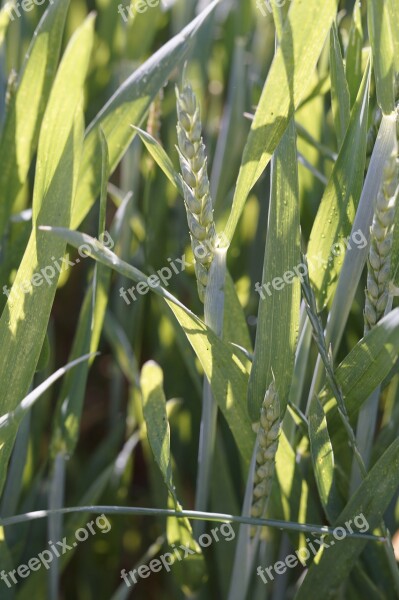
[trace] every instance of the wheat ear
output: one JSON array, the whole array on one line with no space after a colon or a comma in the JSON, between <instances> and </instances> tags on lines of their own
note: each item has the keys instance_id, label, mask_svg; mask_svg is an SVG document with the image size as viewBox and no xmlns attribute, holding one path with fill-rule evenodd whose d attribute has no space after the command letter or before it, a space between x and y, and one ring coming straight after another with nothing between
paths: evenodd
<instances>
[{"instance_id":1,"label":"wheat ear","mask_svg":"<svg viewBox=\"0 0 399 600\"><path fill-rule=\"evenodd\" d=\"M377 196L375 210L370 235L370 247L368 259L368 271L364 314L365 334L383 317L389 298L389 287L394 223L399 180L399 165L396 151L388 160L384 170L383 181Z\"/></svg>"},{"instance_id":2,"label":"wheat ear","mask_svg":"<svg viewBox=\"0 0 399 600\"><path fill-rule=\"evenodd\" d=\"M179 157L182 174L181 178L183 187L185 204L195 262L195 269L200 300L204 302L209 269L213 259L213 252L216 236L213 214L213 208L207 171L207 163L206 150L202 138L202 127L198 102L190 84L185 82L181 91L176 86L177 110L178 119L177 128Z\"/></svg>"},{"instance_id":3,"label":"wheat ear","mask_svg":"<svg viewBox=\"0 0 399 600\"><path fill-rule=\"evenodd\" d=\"M262 404L259 423L254 424L253 428L257 433L257 444L258 450L256 456L256 463L254 481L253 498L251 512L251 516L255 518L262 518L266 510L268 499L270 494L275 468L275 458L278 446L278 440L281 428L280 415L280 406L279 399L273 380L266 393Z\"/></svg>"}]
</instances>

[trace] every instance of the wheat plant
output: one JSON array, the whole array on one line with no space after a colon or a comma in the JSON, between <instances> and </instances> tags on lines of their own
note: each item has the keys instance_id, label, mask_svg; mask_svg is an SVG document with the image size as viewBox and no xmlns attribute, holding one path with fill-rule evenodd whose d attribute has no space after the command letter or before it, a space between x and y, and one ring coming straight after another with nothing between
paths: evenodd
<instances>
[{"instance_id":1,"label":"wheat plant","mask_svg":"<svg viewBox=\"0 0 399 600\"><path fill-rule=\"evenodd\" d=\"M0 6L0 599L103 600L212 598L231 600L395 599L399 597L399 304L399 165L399 0L286 0L138 1L127 4L108 0L3 1Z\"/></svg>"}]
</instances>

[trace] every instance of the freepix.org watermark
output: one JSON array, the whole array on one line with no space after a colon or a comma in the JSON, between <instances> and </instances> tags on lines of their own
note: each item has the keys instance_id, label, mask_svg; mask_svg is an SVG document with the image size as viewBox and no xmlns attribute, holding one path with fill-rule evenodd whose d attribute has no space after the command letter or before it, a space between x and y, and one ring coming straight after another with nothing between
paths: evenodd
<instances>
[{"instance_id":1,"label":"freepix.org watermark","mask_svg":"<svg viewBox=\"0 0 399 600\"><path fill-rule=\"evenodd\" d=\"M137 577L142 578L148 578L152 573L156 573L164 569L169 573L172 565L177 561L181 561L190 556L195 554L194 550L183 545L176 546L174 543L171 546L172 551L159 556L159 559L154 559L150 561L148 565L143 564L136 569L129 571L129 574L124 568L121 572L121 577L129 588L132 583L137 584ZM211 530L210 534L206 533L202 534L198 540L198 545L205 549L215 542L224 541L232 541L235 537L235 533L231 523L223 523L220 527L216 527Z\"/></svg>"},{"instance_id":2,"label":"freepix.org watermark","mask_svg":"<svg viewBox=\"0 0 399 600\"><path fill-rule=\"evenodd\" d=\"M361 249L367 247L367 240L360 228L347 237L336 243L331 247L330 254L327 260L322 257L321 252L311 260L308 256L308 262L311 267L326 267L332 261L334 257L338 257L344 254L346 250L350 251L354 247ZM275 277L271 282L267 282L262 285L258 282L255 285L255 290L260 296L262 300L265 300L265 291L270 297L272 294L271 288L276 291L281 291L287 285L292 284L294 279L298 277L302 282L304 277L308 274L308 269L307 265L303 263L299 263L289 271L287 271L279 277Z\"/></svg>"},{"instance_id":3,"label":"freepix.org watermark","mask_svg":"<svg viewBox=\"0 0 399 600\"><path fill-rule=\"evenodd\" d=\"M267 11L271 14L273 9L272 6L274 5L278 7L283 7L288 1L290 2L293 0L257 0L256 5L260 13L265 17L267 16Z\"/></svg>"},{"instance_id":4,"label":"freepix.org watermark","mask_svg":"<svg viewBox=\"0 0 399 600\"><path fill-rule=\"evenodd\" d=\"M355 527L356 532L364 533L369 530L369 524L362 512L353 519L348 520L344 525L335 527L332 534L333 538L328 543L322 539L315 539L311 542L310 538L306 538L307 546L302 546L292 554L288 555L284 561L280 560L268 567L264 568L259 565L257 568L257 574L265 584L274 580L275 575L282 575L290 568L295 568L299 563L305 566L310 557L315 557L321 548L327 549L335 545L336 541L342 541L349 534L353 533Z\"/></svg>"},{"instance_id":5,"label":"freepix.org watermark","mask_svg":"<svg viewBox=\"0 0 399 600\"><path fill-rule=\"evenodd\" d=\"M65 271L74 266L80 262L80 258L78 258L74 261L70 261L66 256L59 258L51 257L52 263L43 268L38 272L34 273L31 279L20 282L18 286L14 284L11 289L4 285L3 288L3 293L8 298L12 295L20 293L29 294L33 289L33 287L39 287L45 282L50 286L52 283L55 276L63 270ZM109 233L105 232L99 236L99 241L106 247L110 249L114 248L114 243ZM78 253L81 258L87 258L87 253L92 252L92 247L88 244L82 244L78 249Z\"/></svg>"},{"instance_id":6,"label":"freepix.org watermark","mask_svg":"<svg viewBox=\"0 0 399 600\"><path fill-rule=\"evenodd\" d=\"M127 292L133 301L137 301L136 294L137 293L141 295L146 295L151 288L157 288L162 281L163 287L168 287L169 281L174 273L179 274L185 270L186 266L190 266L191 263L185 260L185 255L183 254L181 258L173 259L169 258L167 259L171 268L167 267L160 268L155 274L149 276L146 281L142 281L126 290L123 286L119 289L120 295L128 305L132 304L127 295Z\"/></svg>"},{"instance_id":7,"label":"freepix.org watermark","mask_svg":"<svg viewBox=\"0 0 399 600\"><path fill-rule=\"evenodd\" d=\"M170 279L175 275L182 273L189 266L194 263L185 260L185 253L179 258L174 259L168 258L169 267L163 267L155 273L151 275L144 281L138 283L127 289L121 287L118 294L123 298L126 304L130 305L132 300L137 301L136 293L142 296L147 294L151 288L156 288L162 283L164 287L168 287ZM228 245L228 241L224 233L216 235L215 240L205 240L197 245L194 250L194 254L197 260L204 259L209 253L209 251L215 251L215 249ZM128 298L128 293L131 299Z\"/></svg>"},{"instance_id":8,"label":"freepix.org watermark","mask_svg":"<svg viewBox=\"0 0 399 600\"><path fill-rule=\"evenodd\" d=\"M5 5L5 9L11 21L14 21L15 17L20 18L21 16L21 9L26 12L30 12L36 6L41 6L48 2L53 5L54 0L21 0L23 1L18 1L14 3L10 2Z\"/></svg>"},{"instance_id":9,"label":"freepix.org watermark","mask_svg":"<svg viewBox=\"0 0 399 600\"><path fill-rule=\"evenodd\" d=\"M35 557L31 558L27 564L21 564L15 569L6 573L3 569L0 574L0 577L9 588L18 583L17 575L22 579L26 579L32 572L40 570L44 566L47 571L49 569L54 557L58 558L74 548L80 543L86 541L90 534L94 536L97 532L94 526L96 525L103 535L111 530L111 525L105 515L101 514L96 519L91 521L84 527L80 528L75 531L75 541L68 545L66 536L62 541L54 542L48 540L49 549L44 550Z\"/></svg>"},{"instance_id":10,"label":"freepix.org watermark","mask_svg":"<svg viewBox=\"0 0 399 600\"><path fill-rule=\"evenodd\" d=\"M129 18L133 18L137 14L142 14L146 12L150 8L155 8L161 5L162 7L165 3L161 0L132 0L128 6L124 7L121 2L118 6L118 12L122 17L125 22L128 22Z\"/></svg>"}]
</instances>

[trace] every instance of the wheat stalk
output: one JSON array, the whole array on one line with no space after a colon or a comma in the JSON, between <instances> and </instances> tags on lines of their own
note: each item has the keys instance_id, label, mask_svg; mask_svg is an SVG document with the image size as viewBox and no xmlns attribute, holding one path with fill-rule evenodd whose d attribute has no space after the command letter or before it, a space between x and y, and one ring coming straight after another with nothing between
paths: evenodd
<instances>
[{"instance_id":1,"label":"wheat stalk","mask_svg":"<svg viewBox=\"0 0 399 600\"><path fill-rule=\"evenodd\" d=\"M278 446L278 440L281 428L280 413L280 406L278 394L276 390L274 380L267 390L262 404L260 416L260 421L252 426L257 433L257 438L256 442L258 449L256 456L256 464L254 478L253 500L251 511L251 516L255 518L259 518L263 516L265 512L272 485L275 468L275 458Z\"/></svg>"},{"instance_id":2,"label":"wheat stalk","mask_svg":"<svg viewBox=\"0 0 399 600\"><path fill-rule=\"evenodd\" d=\"M216 235L213 217L213 208L207 171L207 162L206 151L202 136L202 127L198 102L190 84L185 82L181 91L176 87L177 110L178 120L177 127L179 156L182 175L181 177L188 222L195 261L195 268L199 297L204 302L209 270L213 257L213 251Z\"/></svg>"}]
</instances>

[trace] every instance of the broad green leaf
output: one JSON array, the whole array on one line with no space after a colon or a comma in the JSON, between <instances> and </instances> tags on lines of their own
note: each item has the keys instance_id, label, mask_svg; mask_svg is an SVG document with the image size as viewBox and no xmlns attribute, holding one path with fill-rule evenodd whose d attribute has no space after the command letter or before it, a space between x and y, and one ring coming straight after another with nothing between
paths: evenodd
<instances>
[{"instance_id":1,"label":"broad green leaf","mask_svg":"<svg viewBox=\"0 0 399 600\"><path fill-rule=\"evenodd\" d=\"M275 480L278 485L273 485L272 490L270 506L268 510L273 517L281 519L288 522L313 523L321 522L322 517L315 497L311 492L308 482L300 468L298 468L297 455L295 450L291 445L283 430L280 435L278 448L276 456ZM305 542L305 535L297 533L291 532L290 538L297 548L303 546Z\"/></svg>"},{"instance_id":2,"label":"broad green leaf","mask_svg":"<svg viewBox=\"0 0 399 600\"><path fill-rule=\"evenodd\" d=\"M143 413L146 425L148 440L155 460L162 474L165 483L174 501L176 507L179 505L173 481L171 456L170 451L170 431L166 409L166 400L163 388L163 373L161 367L153 361L148 361L142 368L140 381L141 385L143 408Z\"/></svg>"},{"instance_id":3,"label":"broad green leaf","mask_svg":"<svg viewBox=\"0 0 399 600\"><path fill-rule=\"evenodd\" d=\"M300 293L300 283L298 275L294 269L301 263L300 246L299 204L295 124L292 120L275 153L272 164L272 184L270 198L268 223L261 289L257 283L257 290L260 295L257 330L253 364L248 387L248 410L253 422L259 421L260 408L266 391L274 377L279 397L281 416L284 414L293 371L295 352L299 327Z\"/></svg>"},{"instance_id":4,"label":"broad green leaf","mask_svg":"<svg viewBox=\"0 0 399 600\"><path fill-rule=\"evenodd\" d=\"M284 25L283 35L267 77L246 144L235 190L231 212L225 230L226 237L231 241L249 192L261 175L269 162L295 110L305 95L314 75L314 70L322 50L329 30L336 13L337 1L321 2L317 0L311 0L307 2L293 1Z\"/></svg>"},{"instance_id":5,"label":"broad green leaf","mask_svg":"<svg viewBox=\"0 0 399 600\"><path fill-rule=\"evenodd\" d=\"M361 8L360 2L355 2L352 19L346 56L345 72L350 95L350 107L354 105L358 93L362 78L362 61L363 35Z\"/></svg>"},{"instance_id":6,"label":"broad green leaf","mask_svg":"<svg viewBox=\"0 0 399 600\"><path fill-rule=\"evenodd\" d=\"M251 459L255 438L245 405L245 399L247 391L248 376L246 368L247 361L240 350L219 339L216 334L169 292L160 285L149 288L152 292L165 299L183 329L199 360L210 382L213 394L218 405L225 417L235 439L239 450L247 466ZM120 259L112 252L95 239L85 234L63 228L49 227L42 227L41 229L55 234L65 240L69 244L77 248L86 243L90 249L88 255L133 281L147 283L148 277L138 269Z\"/></svg>"},{"instance_id":7,"label":"broad green leaf","mask_svg":"<svg viewBox=\"0 0 399 600\"><path fill-rule=\"evenodd\" d=\"M226 341L239 345L250 353L252 352L252 344L244 311L241 305L232 278L227 270L225 281L225 301L224 314L223 339Z\"/></svg>"},{"instance_id":8,"label":"broad green leaf","mask_svg":"<svg viewBox=\"0 0 399 600\"><path fill-rule=\"evenodd\" d=\"M335 467L334 454L327 426L326 416L317 396L314 396L309 413L309 435L312 460L316 482L323 507L330 522L334 522L342 510L343 504L336 486L334 469Z\"/></svg>"},{"instance_id":9,"label":"broad green leaf","mask_svg":"<svg viewBox=\"0 0 399 600\"><path fill-rule=\"evenodd\" d=\"M330 35L330 66L331 88L332 108L338 144L338 148L340 148L344 139L350 119L350 98L341 51L337 27L334 22Z\"/></svg>"},{"instance_id":10,"label":"broad green leaf","mask_svg":"<svg viewBox=\"0 0 399 600\"><path fill-rule=\"evenodd\" d=\"M388 0L388 9L389 19L393 41L394 51L394 67L397 75L399 72L399 5L397 0Z\"/></svg>"},{"instance_id":11,"label":"broad green leaf","mask_svg":"<svg viewBox=\"0 0 399 600\"><path fill-rule=\"evenodd\" d=\"M277 2L272 2L271 7L273 16L276 33L277 40L281 40L283 33L283 29L285 17L288 11L289 5L288 3L284 3L280 6Z\"/></svg>"},{"instance_id":12,"label":"broad green leaf","mask_svg":"<svg viewBox=\"0 0 399 600\"><path fill-rule=\"evenodd\" d=\"M356 517L360 517L360 525L357 529L372 531L378 526L387 507L399 485L399 438L388 449L363 481L344 509L336 520L334 525L342 527L348 532L347 524L351 519L351 527L356 530ZM330 535L324 540L329 547L320 549L296 595L294 600L303 600L314 597L333 598L349 574L359 556L366 545L368 541L348 538L339 541Z\"/></svg>"},{"instance_id":13,"label":"broad green leaf","mask_svg":"<svg viewBox=\"0 0 399 600\"><path fill-rule=\"evenodd\" d=\"M0 162L2 166L0 170L0 235L3 235L13 205L26 182L31 162L37 146L42 119L54 80L58 64L66 16L69 5L69 0L56 0L50 4L37 28L26 56L19 79L18 86L9 106L0 145Z\"/></svg>"},{"instance_id":14,"label":"broad green leaf","mask_svg":"<svg viewBox=\"0 0 399 600\"><path fill-rule=\"evenodd\" d=\"M8 27L10 23L10 11L8 10L11 4L11 3L8 2L1 8L0 13L0 46L3 44Z\"/></svg>"},{"instance_id":15,"label":"broad green leaf","mask_svg":"<svg viewBox=\"0 0 399 600\"><path fill-rule=\"evenodd\" d=\"M152 452L161 472L171 498L171 507L178 511L183 510L177 497L173 480L170 447L170 431L166 408L166 400L163 388L163 371L153 360L144 364L141 373L141 385L143 408L143 413L146 425L148 439ZM173 517L168 519L167 528L168 543L173 544L182 544L196 553L191 555L188 560L181 564L175 560L174 562L177 576L181 583L183 589L194 591L201 585L205 576L205 564L201 549L193 537L191 525L187 518L180 520Z\"/></svg>"},{"instance_id":16,"label":"broad green leaf","mask_svg":"<svg viewBox=\"0 0 399 600\"><path fill-rule=\"evenodd\" d=\"M377 96L378 103L385 114L389 114L393 111L395 106L394 89L394 57L395 47L391 29L389 5L391 0L382 2L379 0L368 0L367 5L368 27L372 51L374 71L376 80Z\"/></svg>"},{"instance_id":17,"label":"broad green leaf","mask_svg":"<svg viewBox=\"0 0 399 600\"><path fill-rule=\"evenodd\" d=\"M364 75L361 88L351 114L350 123L343 143L326 188L312 228L308 248L308 258L310 275L320 309L327 303L333 291L348 246L344 241L350 233L363 185L366 144L370 70L370 63ZM355 155L357 160L352 160Z\"/></svg>"},{"instance_id":18,"label":"broad green leaf","mask_svg":"<svg viewBox=\"0 0 399 600\"><path fill-rule=\"evenodd\" d=\"M152 101L166 82L171 73L186 59L197 33L220 0L215 0L207 8L182 31L157 51L126 80L110 99L87 128L77 196L77 201L74 206L71 228L77 228L89 211L99 192L99 183L101 179L101 166L96 158L101 152L97 129L102 128L108 143L110 167L110 173L113 173L136 133L128 124L140 126Z\"/></svg>"},{"instance_id":19,"label":"broad green leaf","mask_svg":"<svg viewBox=\"0 0 399 600\"><path fill-rule=\"evenodd\" d=\"M399 308L396 308L380 321L353 349L337 368L335 374L343 392L348 413L351 420L355 419L360 408L373 391L386 377L395 363L399 352ZM343 434L337 409L336 402L328 388L322 392L322 401L327 415L330 432L335 435L339 433Z\"/></svg>"},{"instance_id":20,"label":"broad green leaf","mask_svg":"<svg viewBox=\"0 0 399 600\"><path fill-rule=\"evenodd\" d=\"M82 364L76 369L65 377L58 399L55 423L54 422L51 448L54 457L61 452L69 456L73 454L79 437L81 417L86 389L87 379L92 360ZM97 351L106 311L111 280L111 271L103 265L96 263L92 277L84 298L69 359L72 360L88 351L94 353ZM104 240L106 202L109 171L107 144L103 132L99 130L102 154L101 192L99 215L99 238Z\"/></svg>"},{"instance_id":21,"label":"broad green leaf","mask_svg":"<svg viewBox=\"0 0 399 600\"><path fill-rule=\"evenodd\" d=\"M248 381L248 375L246 369L247 362L240 351L222 341L199 319L193 316L187 309L183 310L180 306L167 300L167 302L184 331L198 358L210 383L213 395L229 426L246 466L250 464L255 439L245 405Z\"/></svg>"},{"instance_id":22,"label":"broad green leaf","mask_svg":"<svg viewBox=\"0 0 399 600\"><path fill-rule=\"evenodd\" d=\"M148 3L150 9L145 11L140 14L136 11L133 15L133 18L129 17L126 29L126 53L130 60L140 60L143 55L151 54L151 47L153 47L153 40L159 30L160 25L163 19L163 14L166 8L165 3L160 2L156 5ZM114 12L116 12L116 2L112 7ZM134 4L130 6L136 6ZM120 18L118 13L118 19Z\"/></svg>"},{"instance_id":23,"label":"broad green leaf","mask_svg":"<svg viewBox=\"0 0 399 600\"><path fill-rule=\"evenodd\" d=\"M82 96L93 40L94 19L90 16L73 36L64 55L53 86L43 122L39 143L33 203L34 227L44 222L66 227L70 221L71 204L75 193L83 136ZM53 257L63 257L65 249L65 242L48 236L34 228L0 321L0 346L8 349L0 356L0 379L2 383L2 394L0 400L0 414L12 411L26 394L31 383L40 354L56 290L59 272L53 265ZM0 490L3 486L6 468L13 443L13 435L3 443L0 465ZM39 274L41 275L40 284L33 286L31 279ZM17 363L21 368L15 369Z\"/></svg>"}]
</instances>

